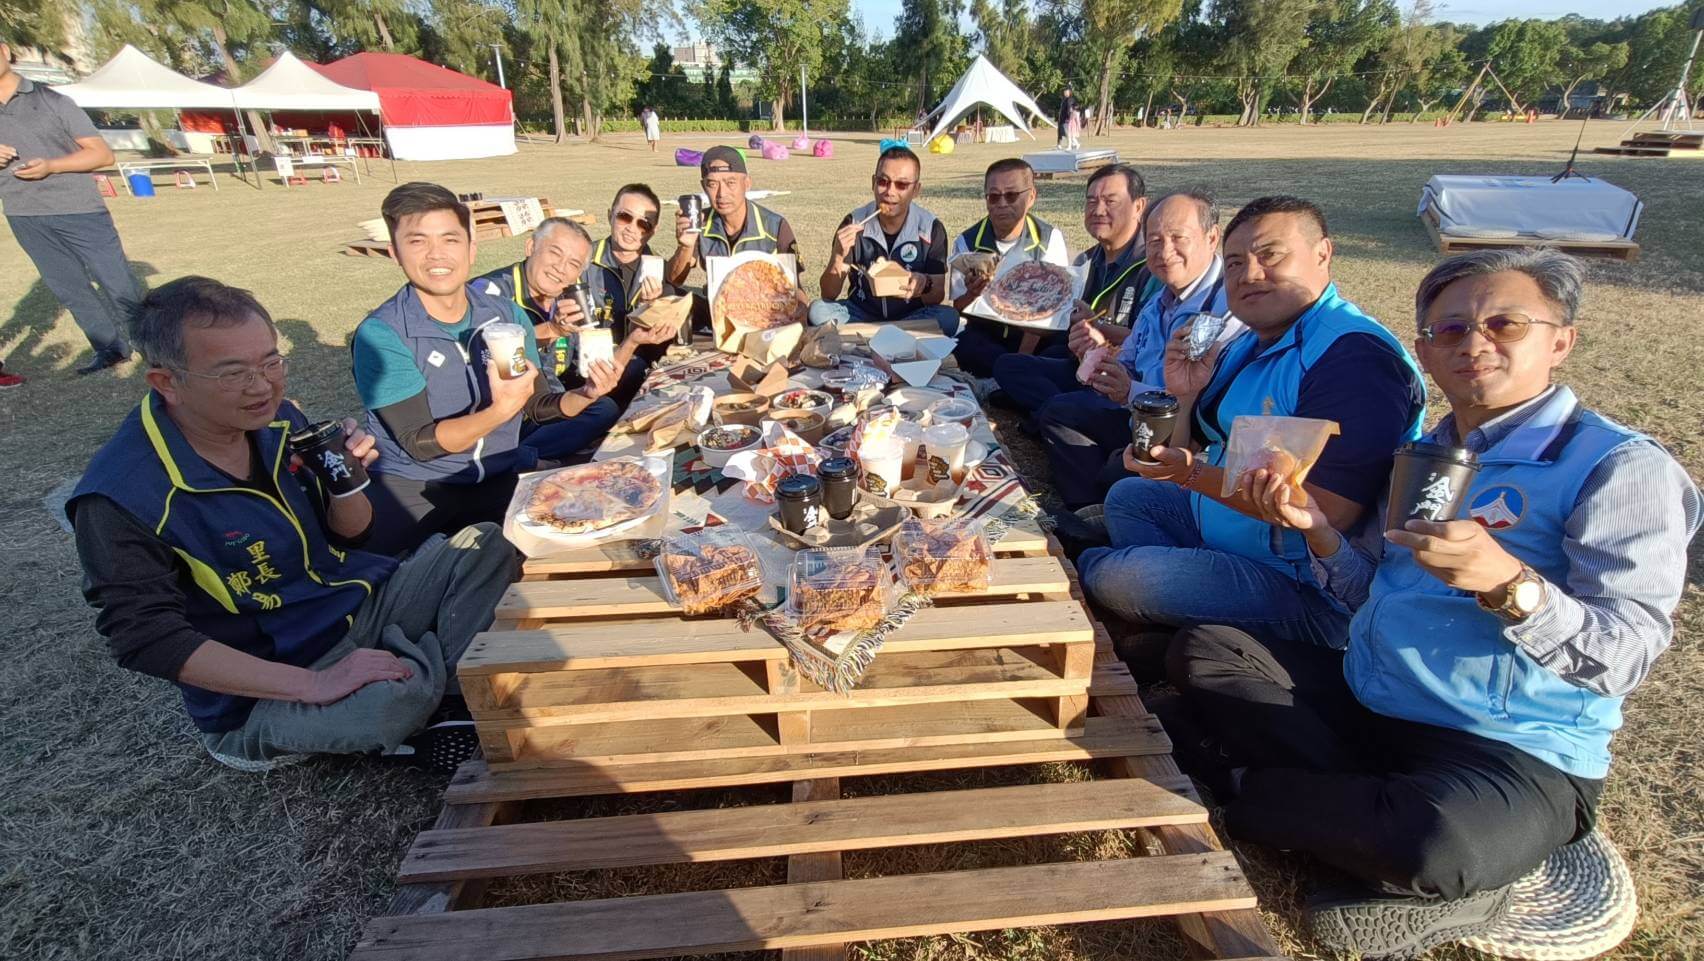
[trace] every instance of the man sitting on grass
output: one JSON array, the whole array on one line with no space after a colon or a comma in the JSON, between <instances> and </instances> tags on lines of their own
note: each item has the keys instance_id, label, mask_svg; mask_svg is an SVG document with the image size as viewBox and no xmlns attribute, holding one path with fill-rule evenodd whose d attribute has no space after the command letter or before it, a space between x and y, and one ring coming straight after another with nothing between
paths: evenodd
<instances>
[{"instance_id":1,"label":"man sitting on grass","mask_svg":"<svg viewBox=\"0 0 1704 961\"><path fill-rule=\"evenodd\" d=\"M504 379L484 340L484 327L506 321L531 329L525 313L510 300L496 297L467 282L475 254L468 209L441 185L415 182L398 186L387 195L382 208L407 285L359 324L352 342L354 381L382 457L373 472L372 499L379 519L368 547L389 555L409 551L436 533L450 534L469 524L503 519L519 473L539 464L571 462L596 445L620 416L616 404L604 396L617 384L618 369L603 360L592 366L585 382L571 389L554 388L540 375L536 338L524 337L527 368L522 375ZM568 223L568 260L584 267L590 240L580 226Z\"/></svg>"},{"instance_id":2,"label":"man sitting on grass","mask_svg":"<svg viewBox=\"0 0 1704 961\"><path fill-rule=\"evenodd\" d=\"M121 666L176 682L204 747L219 761L242 770L265 770L281 762L316 753L396 752L407 741L417 759L452 768L478 744L463 710L456 720L428 726L446 694L458 692L453 666L475 634L489 626L495 605L516 574L515 552L495 525L481 525L429 542L404 563L358 549L373 524L373 509L364 492L331 498L288 446L287 435L309 422L285 396L286 365L270 315L250 294L201 277L185 277L146 294L130 324L130 336L147 361L150 392L95 457L67 503L96 624ZM372 437L347 420L347 451L369 465L377 457Z\"/></svg>"},{"instance_id":3,"label":"man sitting on grass","mask_svg":"<svg viewBox=\"0 0 1704 961\"><path fill-rule=\"evenodd\" d=\"M1704 502L1684 470L1657 443L1588 409L1551 377L1574 347L1583 273L1577 261L1553 250L1500 250L1460 254L1436 266L1418 287L1415 352L1452 407L1427 440L1476 452L1480 467L1464 498L1464 520L1412 521L1388 534L1377 524L1352 541L1338 531L1317 499L1299 504L1290 487L1254 471L1247 485L1266 522L1302 536L1319 584L1355 613L1346 656L1261 630L1206 626L1182 632L1167 665L1185 704L1163 715L1185 762L1227 800L1226 824L1233 837L1312 855L1365 885L1316 897L1309 914L1319 939L1349 954L1408 957L1492 927L1508 910L1511 885L1562 846L1591 832L1622 704L1673 638L1671 616L1686 585L1687 546L1700 525Z\"/></svg>"},{"instance_id":4,"label":"man sitting on grass","mask_svg":"<svg viewBox=\"0 0 1704 961\"><path fill-rule=\"evenodd\" d=\"M915 200L921 189L921 161L913 151L901 145L882 151L872 178L873 201L852 211L838 225L827 265L818 281L823 300L836 300L851 282L846 303L852 322L875 322L909 320L934 320L943 334L951 335L958 327L957 311L942 302L947 294L947 236L944 224ZM881 258L906 268L903 293L893 296L876 296L868 272Z\"/></svg>"}]
</instances>

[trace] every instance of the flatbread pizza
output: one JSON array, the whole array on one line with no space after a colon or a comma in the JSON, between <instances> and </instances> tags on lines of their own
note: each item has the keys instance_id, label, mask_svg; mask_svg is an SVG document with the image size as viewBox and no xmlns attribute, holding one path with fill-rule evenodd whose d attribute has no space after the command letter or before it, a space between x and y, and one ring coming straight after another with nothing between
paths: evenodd
<instances>
[{"instance_id":1,"label":"flatbread pizza","mask_svg":"<svg viewBox=\"0 0 1704 961\"><path fill-rule=\"evenodd\" d=\"M784 326L797 320L800 312L800 303L795 285L782 267L768 260L752 260L733 268L722 280L713 305L714 316L726 320L736 327L749 330L764 330Z\"/></svg>"},{"instance_id":2,"label":"flatbread pizza","mask_svg":"<svg viewBox=\"0 0 1704 961\"><path fill-rule=\"evenodd\" d=\"M644 517L654 509L663 493L660 480L641 463L625 458L561 469L537 480L524 507L524 520L568 534L582 534L600 531Z\"/></svg>"},{"instance_id":3,"label":"flatbread pizza","mask_svg":"<svg viewBox=\"0 0 1704 961\"><path fill-rule=\"evenodd\" d=\"M1051 317L1072 304L1073 285L1070 273L1062 267L1042 262L1029 261L1017 264L993 280L983 296L989 306L1010 321L1022 323L1038 322Z\"/></svg>"}]
</instances>

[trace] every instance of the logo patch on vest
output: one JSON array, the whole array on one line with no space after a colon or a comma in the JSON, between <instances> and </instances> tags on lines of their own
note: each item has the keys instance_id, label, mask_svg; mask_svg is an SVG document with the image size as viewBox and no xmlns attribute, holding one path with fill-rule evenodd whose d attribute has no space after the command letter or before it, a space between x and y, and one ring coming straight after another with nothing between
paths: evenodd
<instances>
[{"instance_id":1,"label":"logo patch on vest","mask_svg":"<svg viewBox=\"0 0 1704 961\"><path fill-rule=\"evenodd\" d=\"M1488 530L1504 530L1516 526L1523 516L1525 507L1525 495L1516 487L1505 485L1498 485L1486 489L1475 495L1469 505L1468 515Z\"/></svg>"},{"instance_id":2,"label":"logo patch on vest","mask_svg":"<svg viewBox=\"0 0 1704 961\"><path fill-rule=\"evenodd\" d=\"M895 250L895 256L898 261L907 264L915 264L921 257L921 245L915 241L908 241L899 245Z\"/></svg>"},{"instance_id":3,"label":"logo patch on vest","mask_svg":"<svg viewBox=\"0 0 1704 961\"><path fill-rule=\"evenodd\" d=\"M426 358L428 363L435 367L440 367L444 364L446 357L440 351L434 350Z\"/></svg>"}]
</instances>

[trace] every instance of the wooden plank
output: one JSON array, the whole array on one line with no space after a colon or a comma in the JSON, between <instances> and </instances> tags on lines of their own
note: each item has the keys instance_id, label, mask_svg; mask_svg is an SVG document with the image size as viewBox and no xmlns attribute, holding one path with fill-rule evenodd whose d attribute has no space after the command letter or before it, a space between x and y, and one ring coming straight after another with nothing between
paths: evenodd
<instances>
[{"instance_id":1,"label":"wooden plank","mask_svg":"<svg viewBox=\"0 0 1704 961\"><path fill-rule=\"evenodd\" d=\"M431 881L403 882L396 888L386 910L386 914L396 916L418 916L438 913L476 904L483 892L483 882L461 878L445 878ZM430 831L490 830L493 824L500 823L513 815L518 805L511 802L479 802L465 805L447 804L440 812Z\"/></svg>"},{"instance_id":2,"label":"wooden plank","mask_svg":"<svg viewBox=\"0 0 1704 961\"><path fill-rule=\"evenodd\" d=\"M472 712L480 730L554 725L802 710L829 711L924 702L1081 695L1087 691L1091 678L1061 678L1037 647L882 654L866 672L857 688L846 694L830 693L804 680L795 693L771 693L745 664L704 664L521 675L508 706ZM1108 686L1119 682L1117 673L1108 672Z\"/></svg>"},{"instance_id":3,"label":"wooden plank","mask_svg":"<svg viewBox=\"0 0 1704 961\"><path fill-rule=\"evenodd\" d=\"M1566 241L1533 237L1491 238L1456 236L1442 233L1435 212L1428 208L1420 217L1439 252L1450 253L1480 249L1533 247L1541 245L1553 247L1578 255L1602 256L1628 262L1637 260L1641 246L1635 242L1626 240L1604 241Z\"/></svg>"},{"instance_id":4,"label":"wooden plank","mask_svg":"<svg viewBox=\"0 0 1704 961\"><path fill-rule=\"evenodd\" d=\"M788 857L788 884L836 881L843 879L842 856L839 850L816 853L802 853ZM817 802L832 801L840 797L840 783L837 777L794 782L792 790L792 799L796 806ZM844 961L847 955L845 942L783 949L781 961Z\"/></svg>"},{"instance_id":5,"label":"wooden plank","mask_svg":"<svg viewBox=\"0 0 1704 961\"><path fill-rule=\"evenodd\" d=\"M677 664L787 660L786 648L763 630L744 631L731 619L661 621L657 620L555 625L530 631L489 631L477 636L457 665L458 676ZM1093 641L1093 628L1083 606L1074 600L1017 604L992 603L975 607L924 608L884 644L883 655L921 651Z\"/></svg>"},{"instance_id":6,"label":"wooden plank","mask_svg":"<svg viewBox=\"0 0 1704 961\"><path fill-rule=\"evenodd\" d=\"M482 760L465 762L453 777L444 795L448 803L651 792L791 781L809 777L838 777L1068 761L1167 753L1171 747L1154 718L1089 718L1081 735L1030 741L998 742L861 751L820 750L801 755L644 764L605 764L573 762L544 767L494 771Z\"/></svg>"},{"instance_id":7,"label":"wooden plank","mask_svg":"<svg viewBox=\"0 0 1704 961\"><path fill-rule=\"evenodd\" d=\"M366 961L408 958L414 961L564 959L641 959L693 954L796 947L866 940L1253 908L1256 898L1229 852L1066 863L482 909L438 916L370 919L351 958Z\"/></svg>"},{"instance_id":8,"label":"wooden plank","mask_svg":"<svg viewBox=\"0 0 1704 961\"><path fill-rule=\"evenodd\" d=\"M1136 779L1052 783L835 800L795 788L795 803L516 824L499 827L423 831L402 861L399 878L405 883L757 858L1085 832L1208 822L1207 809L1177 791L1187 789L1187 778L1177 777L1163 785Z\"/></svg>"},{"instance_id":9,"label":"wooden plank","mask_svg":"<svg viewBox=\"0 0 1704 961\"><path fill-rule=\"evenodd\" d=\"M531 619L598 618L670 613L677 610L664 598L660 582L655 575L632 574L590 579L523 581L512 585L497 605L496 618ZM1056 558L1042 557L997 558L992 565L990 589L982 593L940 595L944 599L959 597L996 597L1030 593L1041 594L1066 590L1067 584Z\"/></svg>"}]
</instances>

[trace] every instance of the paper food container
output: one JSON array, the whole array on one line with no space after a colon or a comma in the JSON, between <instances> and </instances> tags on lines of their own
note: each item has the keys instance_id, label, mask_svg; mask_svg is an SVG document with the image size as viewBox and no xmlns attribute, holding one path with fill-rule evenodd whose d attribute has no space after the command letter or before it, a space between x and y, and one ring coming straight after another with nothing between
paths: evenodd
<instances>
[{"instance_id":1,"label":"paper food container","mask_svg":"<svg viewBox=\"0 0 1704 961\"><path fill-rule=\"evenodd\" d=\"M755 394L770 398L788 388L788 369L785 363L760 364L749 358L743 358L734 364L727 376L727 382L734 392Z\"/></svg>"},{"instance_id":2,"label":"paper food container","mask_svg":"<svg viewBox=\"0 0 1704 961\"><path fill-rule=\"evenodd\" d=\"M736 326L717 312L716 305L723 281L737 268L752 261L765 261L778 265L797 291L797 259L795 255L747 251L728 257L709 257L705 265L707 278L706 295L711 308L714 339L717 348L725 352L742 354L763 363L790 357L799 344L802 335L804 311L800 310L800 321L762 330L754 330Z\"/></svg>"},{"instance_id":3,"label":"paper food container","mask_svg":"<svg viewBox=\"0 0 1704 961\"><path fill-rule=\"evenodd\" d=\"M872 293L878 297L903 297L910 282L911 272L901 264L883 257L876 260L866 272Z\"/></svg>"},{"instance_id":4,"label":"paper food container","mask_svg":"<svg viewBox=\"0 0 1704 961\"><path fill-rule=\"evenodd\" d=\"M600 360L613 363L614 357L613 331L607 328L590 328L581 330L577 334L577 371L582 378L588 377L591 365Z\"/></svg>"},{"instance_id":5,"label":"paper food container","mask_svg":"<svg viewBox=\"0 0 1704 961\"><path fill-rule=\"evenodd\" d=\"M1075 300L1081 299L1089 268L1088 263L1063 267L1072 277L1072 296L1062 308L1048 317L1033 321L1017 321L1009 319L994 309L986 300L986 290L964 309L963 313L1026 329L1062 331L1068 328ZM1030 259L1015 245L997 267L990 286L1013 267Z\"/></svg>"},{"instance_id":6,"label":"paper food container","mask_svg":"<svg viewBox=\"0 0 1704 961\"><path fill-rule=\"evenodd\" d=\"M646 280L653 280L660 286L663 282L664 260L661 256L642 254L640 264L639 279L642 284Z\"/></svg>"},{"instance_id":7,"label":"paper food container","mask_svg":"<svg viewBox=\"0 0 1704 961\"><path fill-rule=\"evenodd\" d=\"M662 325L683 325L689 322L693 298L689 295L660 296L627 316L638 327L647 328Z\"/></svg>"},{"instance_id":8,"label":"paper food container","mask_svg":"<svg viewBox=\"0 0 1704 961\"><path fill-rule=\"evenodd\" d=\"M956 339L938 335L917 336L895 326L885 325L869 338L869 347L882 362L882 366L894 376L912 386L919 387L928 384L939 370L943 361L956 346Z\"/></svg>"}]
</instances>

